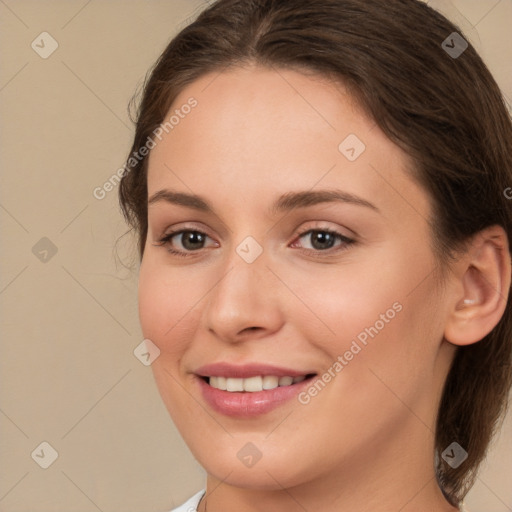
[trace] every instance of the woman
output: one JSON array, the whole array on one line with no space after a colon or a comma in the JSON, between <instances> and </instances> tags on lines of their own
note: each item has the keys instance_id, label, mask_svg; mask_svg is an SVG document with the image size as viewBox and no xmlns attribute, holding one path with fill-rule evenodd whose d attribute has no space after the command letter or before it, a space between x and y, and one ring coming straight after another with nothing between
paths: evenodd
<instances>
[{"instance_id":1,"label":"woman","mask_svg":"<svg viewBox=\"0 0 512 512\"><path fill-rule=\"evenodd\" d=\"M221 0L213 4L171 41L148 78L139 110L135 138L120 189L122 211L139 236L140 257L139 306L143 334L159 357L151 364L161 396L181 434L207 473L206 488L176 510L183 511L454 511L460 509L505 406L511 380L510 236L512 227L510 205L504 192L512 181L512 126L499 90L483 62L455 26L425 4L414 0L287 0Z\"/></svg>"}]
</instances>

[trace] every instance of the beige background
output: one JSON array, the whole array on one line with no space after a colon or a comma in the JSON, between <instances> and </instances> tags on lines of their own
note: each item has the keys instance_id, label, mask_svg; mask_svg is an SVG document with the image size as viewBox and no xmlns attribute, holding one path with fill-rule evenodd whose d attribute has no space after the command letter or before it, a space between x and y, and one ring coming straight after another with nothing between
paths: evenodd
<instances>
[{"instance_id":1,"label":"beige background","mask_svg":"<svg viewBox=\"0 0 512 512\"><path fill-rule=\"evenodd\" d=\"M117 207L117 188L100 201L92 193L120 168L130 146L133 129L127 114L128 100L170 38L207 4L200 0L68 1L0 0L0 64L1 166L0 225L2 256L0 279L0 311L3 335L0 362L0 512L145 512L170 510L204 485L204 473L186 449L161 402L149 369L132 354L142 338L138 323L136 299L136 264L127 269L114 256L115 241L126 229ZM484 57L507 97L512 99L512 0L444 0L430 2L458 22ZM467 502L472 512L504 512L512 509L512 419L510 415ZM45 60L30 47L33 40L40 44L40 33L47 32L59 43L56 51ZM59 453L54 463L45 470L36 463L44 460L38 447L45 440ZM127 236L118 248L124 263L135 256ZM49 243L41 238L47 237L58 251L53 256ZM45 39L46 52L51 40Z\"/></svg>"}]
</instances>

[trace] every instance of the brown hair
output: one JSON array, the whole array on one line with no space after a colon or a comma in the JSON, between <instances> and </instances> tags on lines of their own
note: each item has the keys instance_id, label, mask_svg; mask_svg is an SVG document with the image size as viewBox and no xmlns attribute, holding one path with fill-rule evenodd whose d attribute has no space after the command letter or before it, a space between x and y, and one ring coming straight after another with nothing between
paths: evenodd
<instances>
[{"instance_id":1,"label":"brown hair","mask_svg":"<svg viewBox=\"0 0 512 512\"><path fill-rule=\"evenodd\" d=\"M247 63L311 71L344 83L387 136L411 156L415 164L414 175L431 197L435 217L431 219L434 250L444 263L477 232L491 225L501 225L512 240L512 220L510 204L504 196L504 190L512 184L512 124L498 86L471 44L459 57L446 51L455 45L452 33L461 31L441 15L419 0L219 0L204 11L169 43L147 79L137 116L136 130L131 155L143 147L164 119L177 95L190 83L209 72L220 72L228 66ZM451 504L457 504L471 487L490 440L506 408L507 396L512 383L512 308L509 300L504 314L496 328L480 342L458 349L445 385L437 419L435 438L438 481ZM139 235L139 252L142 259L147 233L147 158L128 160L119 193L123 214ZM468 452L468 459L455 470L447 466L439 456L455 440Z\"/></svg>"}]
</instances>

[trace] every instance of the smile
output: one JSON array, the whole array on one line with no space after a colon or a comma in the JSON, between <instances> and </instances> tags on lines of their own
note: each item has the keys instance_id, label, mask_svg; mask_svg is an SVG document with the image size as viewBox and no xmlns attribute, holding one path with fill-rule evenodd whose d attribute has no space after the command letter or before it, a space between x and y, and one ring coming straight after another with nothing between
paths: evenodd
<instances>
[{"instance_id":1,"label":"smile","mask_svg":"<svg viewBox=\"0 0 512 512\"><path fill-rule=\"evenodd\" d=\"M226 416L242 418L253 418L270 412L295 398L304 388L308 386L317 373L301 371L264 364L233 365L228 363L215 363L198 368L195 372L196 381L199 387L199 394L207 405L216 412Z\"/></svg>"},{"instance_id":2,"label":"smile","mask_svg":"<svg viewBox=\"0 0 512 512\"><path fill-rule=\"evenodd\" d=\"M289 386L293 384L301 382L308 377L305 375L295 377L287 376L280 377L271 375L266 375L264 376L257 376L246 378L234 378L219 376L213 376L205 378L209 384L213 388L230 392L248 392L252 393L256 392L260 392L264 390L271 390L280 387Z\"/></svg>"}]
</instances>

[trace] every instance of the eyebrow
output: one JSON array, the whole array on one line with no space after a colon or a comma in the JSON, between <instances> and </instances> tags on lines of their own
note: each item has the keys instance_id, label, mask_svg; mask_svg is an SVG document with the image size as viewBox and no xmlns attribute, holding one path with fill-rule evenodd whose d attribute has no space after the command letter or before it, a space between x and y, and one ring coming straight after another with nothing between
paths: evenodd
<instances>
[{"instance_id":1,"label":"eyebrow","mask_svg":"<svg viewBox=\"0 0 512 512\"><path fill-rule=\"evenodd\" d=\"M308 191L290 192L282 195L278 199L270 208L270 212L275 215L282 212L287 212L296 208L302 208L319 204L331 202L340 202L365 207L378 212L380 211L375 205L368 201L353 194L337 189L332 189L328 190ZM148 205L163 202L169 203L190 208L207 213L213 213L213 209L205 199L198 195L163 189L152 195L148 200Z\"/></svg>"}]
</instances>

